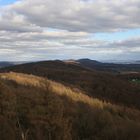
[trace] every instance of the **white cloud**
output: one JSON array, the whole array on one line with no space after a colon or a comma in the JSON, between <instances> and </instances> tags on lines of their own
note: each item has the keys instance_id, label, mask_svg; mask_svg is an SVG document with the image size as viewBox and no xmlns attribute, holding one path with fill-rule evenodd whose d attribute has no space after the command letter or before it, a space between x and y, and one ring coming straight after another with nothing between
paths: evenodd
<instances>
[{"instance_id":1,"label":"white cloud","mask_svg":"<svg viewBox=\"0 0 140 140\"><path fill-rule=\"evenodd\" d=\"M140 54L140 36L132 38L126 40L111 42L112 41L96 40L93 35L100 32L117 32L121 30L125 30L129 29L140 28L140 20L139 16L140 10L140 0L98 0L34 0L22 0L15 3L1 8L0 15L0 58L4 57L9 60L13 59L24 60L40 59L61 58L78 58L87 57L95 59L102 58L108 59L114 56L119 57L125 55L129 57L136 55L135 59L140 59L139 52Z\"/></svg>"},{"instance_id":2,"label":"white cloud","mask_svg":"<svg viewBox=\"0 0 140 140\"><path fill-rule=\"evenodd\" d=\"M138 18L140 11L140 1L138 0L116 0L118 1L110 0L90 0L90 2L79 0L60 0L58 3L58 0L22 0L22 1L15 4L9 7L10 11L15 11L16 13L25 17L29 22L38 26L45 27L55 28L60 29L72 31L82 31L95 33L98 32L111 32L123 30L128 29L139 28L140 26L140 19Z\"/></svg>"},{"instance_id":3,"label":"white cloud","mask_svg":"<svg viewBox=\"0 0 140 140\"><path fill-rule=\"evenodd\" d=\"M130 54L129 57L132 54L136 53L140 53L140 48L139 50L140 42L140 38L136 38L125 40L112 42L99 40L94 39L93 37L91 38L90 34L78 33L61 31L60 32L51 31L31 33L26 32L22 33L2 31L0 33L0 43L1 41L0 50L0 57L5 55L6 58L10 57L10 61L12 55L14 59L16 55L18 60L26 59L29 60L51 59L56 58L60 59L71 58L78 58L87 57L95 59L101 58L106 59L113 56ZM137 57L139 59L138 54Z\"/></svg>"}]
</instances>

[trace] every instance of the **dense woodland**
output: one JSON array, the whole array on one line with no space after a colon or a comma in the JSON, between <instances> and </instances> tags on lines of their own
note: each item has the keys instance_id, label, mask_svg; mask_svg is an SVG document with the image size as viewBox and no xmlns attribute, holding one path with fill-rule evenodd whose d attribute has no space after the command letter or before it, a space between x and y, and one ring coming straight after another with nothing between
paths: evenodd
<instances>
[{"instance_id":1,"label":"dense woodland","mask_svg":"<svg viewBox=\"0 0 140 140\"><path fill-rule=\"evenodd\" d=\"M139 132L140 128L140 111L136 109L129 108L124 106L116 105L90 97L86 95L80 90L76 92L75 89L70 88L58 83L45 79L30 75L26 75L13 73L8 73L6 74L1 74L0 77L0 138L3 140L68 140L113 140L140 140L140 134Z\"/></svg>"}]
</instances>

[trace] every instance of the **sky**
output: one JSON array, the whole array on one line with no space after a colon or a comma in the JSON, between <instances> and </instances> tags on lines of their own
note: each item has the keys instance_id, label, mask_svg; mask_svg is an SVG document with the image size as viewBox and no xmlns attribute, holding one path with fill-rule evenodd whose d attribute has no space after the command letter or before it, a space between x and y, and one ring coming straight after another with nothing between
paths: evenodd
<instances>
[{"instance_id":1,"label":"sky","mask_svg":"<svg viewBox=\"0 0 140 140\"><path fill-rule=\"evenodd\" d=\"M140 60L140 20L139 16L140 10L140 0L72 0L14 0L0 0L0 61L38 61L42 60L65 59L73 59L88 58L96 60L104 61L108 60L123 61L135 61Z\"/></svg>"},{"instance_id":2,"label":"sky","mask_svg":"<svg viewBox=\"0 0 140 140\"><path fill-rule=\"evenodd\" d=\"M0 0L0 5L2 5L2 6L14 3L16 0Z\"/></svg>"}]
</instances>

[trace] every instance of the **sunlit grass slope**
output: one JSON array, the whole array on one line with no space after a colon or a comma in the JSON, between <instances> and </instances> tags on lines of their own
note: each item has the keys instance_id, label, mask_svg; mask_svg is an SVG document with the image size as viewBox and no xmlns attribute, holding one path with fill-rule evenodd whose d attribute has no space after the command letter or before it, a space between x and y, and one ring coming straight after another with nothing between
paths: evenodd
<instances>
[{"instance_id":1,"label":"sunlit grass slope","mask_svg":"<svg viewBox=\"0 0 140 140\"><path fill-rule=\"evenodd\" d=\"M114 104L115 103L130 107L134 107L138 109L140 109L140 100L139 102L140 96L140 85L130 82L121 76L115 75L111 73L106 73L93 70L90 70L75 63L66 63L56 60L58 61L46 61L40 62L30 63L19 65L8 67L1 69L0 68L0 72L9 72L11 71L20 73L31 74L38 76L64 84L70 87L74 87L80 89L85 92L85 94L89 95L89 96L98 98L99 99L108 101Z\"/></svg>"},{"instance_id":2,"label":"sunlit grass slope","mask_svg":"<svg viewBox=\"0 0 140 140\"><path fill-rule=\"evenodd\" d=\"M31 75L21 74L11 72L13 73L1 73L0 76L0 139L5 140L45 140L113 140L140 140L140 135L139 131L140 129L140 111L135 109L117 105L94 98L87 95L82 91L78 89L68 87L56 82L46 79Z\"/></svg>"}]
</instances>

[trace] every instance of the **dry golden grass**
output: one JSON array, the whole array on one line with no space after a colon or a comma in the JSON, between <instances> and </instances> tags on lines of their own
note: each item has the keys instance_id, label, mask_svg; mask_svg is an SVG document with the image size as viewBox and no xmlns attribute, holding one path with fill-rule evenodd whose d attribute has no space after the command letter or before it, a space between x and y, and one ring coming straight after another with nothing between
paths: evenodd
<instances>
[{"instance_id":1,"label":"dry golden grass","mask_svg":"<svg viewBox=\"0 0 140 140\"><path fill-rule=\"evenodd\" d=\"M83 92L78 89L74 89L59 83L39 77L33 75L29 75L20 73L0 73L0 122L1 120L0 129L0 139L5 140L9 139L13 140L18 139L20 140L19 136L22 132L25 137L27 131L29 134L27 135L28 139L33 140L36 138L36 140L47 140L49 135L49 139L58 140L86 139L87 140L95 139L100 140L112 140L113 137L116 140L133 140L135 137L135 140L139 140L140 136L139 132L140 126L140 111L136 109L126 107L122 105L118 105L107 102L91 97L87 95ZM17 123L21 124L21 128L17 127ZM6 124L5 122L11 122ZM1 124L3 125L1 128Z\"/></svg>"},{"instance_id":2,"label":"dry golden grass","mask_svg":"<svg viewBox=\"0 0 140 140\"><path fill-rule=\"evenodd\" d=\"M97 99L94 99L90 97L87 95L86 95L79 91L80 92L76 92L74 91L70 88L58 83L52 81L48 81L50 82L50 84L52 91L53 91L57 94L61 95L62 96L66 96L73 100L73 101L77 102L81 102L97 108L103 109L103 105L102 102Z\"/></svg>"},{"instance_id":3,"label":"dry golden grass","mask_svg":"<svg viewBox=\"0 0 140 140\"><path fill-rule=\"evenodd\" d=\"M18 84L20 84L26 86L31 86L38 87L43 89L48 88L48 84L49 84L49 88L55 93L60 95L61 96L66 96L68 97L74 101L78 102L82 102L92 106L95 106L99 108L103 108L103 104L98 99L94 99L90 97L89 96L84 94L79 90L79 92L76 92L74 91L70 88L56 82L49 80L44 79L33 75L30 75L18 73L11 72L9 73L4 73L0 74L0 79L6 80L10 80L16 82Z\"/></svg>"},{"instance_id":4,"label":"dry golden grass","mask_svg":"<svg viewBox=\"0 0 140 140\"><path fill-rule=\"evenodd\" d=\"M49 87L49 90L51 90L51 92L60 96L65 96L74 101L75 102L80 102L88 105L94 108L104 110L102 109L107 110L117 114L121 112L121 113L125 113L127 116L127 117L140 119L139 117L140 115L140 111L136 109L133 109L133 112L131 111L132 109L130 108L118 105L112 104L110 102L102 101L96 98L90 97L78 89L77 92L73 89L69 87L65 86L62 84L49 80L48 80L45 78L37 77L39 76L30 75L19 73L9 72L11 73L1 73L0 75L0 79L6 80L10 80L15 82L18 84L26 86L32 86L36 88L40 88L43 90L44 90Z\"/></svg>"},{"instance_id":5,"label":"dry golden grass","mask_svg":"<svg viewBox=\"0 0 140 140\"><path fill-rule=\"evenodd\" d=\"M47 81L44 79L36 76L24 74L19 73L21 74L17 73L11 72L9 73L0 74L0 78L4 80L9 80L14 81L19 84L27 86L42 87L44 87L45 86L44 81Z\"/></svg>"}]
</instances>

